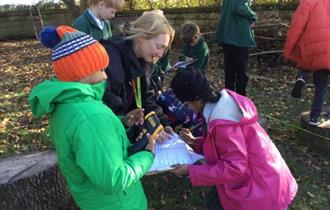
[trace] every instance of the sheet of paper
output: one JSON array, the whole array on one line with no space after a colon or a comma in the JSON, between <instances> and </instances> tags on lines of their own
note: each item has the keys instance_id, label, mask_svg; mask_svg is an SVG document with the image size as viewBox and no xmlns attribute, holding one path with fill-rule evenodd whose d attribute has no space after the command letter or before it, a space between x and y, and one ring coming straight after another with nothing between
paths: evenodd
<instances>
[{"instance_id":1,"label":"sheet of paper","mask_svg":"<svg viewBox=\"0 0 330 210\"><path fill-rule=\"evenodd\" d=\"M195 62L195 60L190 60L188 61L178 61L175 65L174 63L173 68L185 68L189 65Z\"/></svg>"},{"instance_id":2,"label":"sheet of paper","mask_svg":"<svg viewBox=\"0 0 330 210\"><path fill-rule=\"evenodd\" d=\"M148 172L159 172L166 171L172 169L171 165L180 164L192 164L196 162L196 161L204 158L203 156L198 154L194 152L192 148L182 140L178 134L174 134L171 138L167 139L163 144L157 143L155 145L155 156L153 164L149 170Z\"/></svg>"}]
</instances>

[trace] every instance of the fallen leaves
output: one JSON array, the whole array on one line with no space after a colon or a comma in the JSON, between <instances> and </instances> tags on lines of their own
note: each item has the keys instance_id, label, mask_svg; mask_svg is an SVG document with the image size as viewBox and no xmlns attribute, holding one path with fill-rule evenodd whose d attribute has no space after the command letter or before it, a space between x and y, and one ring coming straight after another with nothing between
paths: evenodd
<instances>
[{"instance_id":1,"label":"fallen leaves","mask_svg":"<svg viewBox=\"0 0 330 210\"><path fill-rule=\"evenodd\" d=\"M0 133L2 133L6 132L8 123L9 122L9 118L5 118L1 120L3 121L0 122Z\"/></svg>"},{"instance_id":2,"label":"fallen leaves","mask_svg":"<svg viewBox=\"0 0 330 210\"><path fill-rule=\"evenodd\" d=\"M315 195L308 191L307 190L307 195L311 197L312 198L316 197L315 196Z\"/></svg>"},{"instance_id":3,"label":"fallen leaves","mask_svg":"<svg viewBox=\"0 0 330 210\"><path fill-rule=\"evenodd\" d=\"M0 42L0 67L1 65L0 77L1 81L0 86L1 95L0 96L0 157L9 155L9 154L32 150L39 150L50 144L46 141L40 141L40 138L47 138L47 123L42 124L42 121L36 121L31 124L31 113L27 102L27 98L33 86L42 80L51 76L49 61L49 51L41 47L38 41L34 40L28 40L24 41L20 41Z\"/></svg>"}]
</instances>

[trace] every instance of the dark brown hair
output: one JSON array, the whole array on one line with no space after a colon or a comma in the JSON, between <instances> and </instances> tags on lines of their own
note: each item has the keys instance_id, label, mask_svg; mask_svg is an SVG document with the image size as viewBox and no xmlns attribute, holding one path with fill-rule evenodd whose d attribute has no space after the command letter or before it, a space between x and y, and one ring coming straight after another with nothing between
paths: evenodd
<instances>
[{"instance_id":1,"label":"dark brown hair","mask_svg":"<svg viewBox=\"0 0 330 210\"><path fill-rule=\"evenodd\" d=\"M196 23L192 22L187 22L182 25L182 37L183 41L187 44L189 44L191 43L194 36L198 33L199 33L199 27Z\"/></svg>"},{"instance_id":2,"label":"dark brown hair","mask_svg":"<svg viewBox=\"0 0 330 210\"><path fill-rule=\"evenodd\" d=\"M171 87L174 93L179 100L183 102L190 101L198 100L201 99L205 102L212 102L214 103L218 101L220 97L220 93L219 92L215 92L211 87L208 80L207 80L206 76L199 71L193 70L184 70L182 71L181 71L176 74L171 82Z\"/></svg>"}]
</instances>

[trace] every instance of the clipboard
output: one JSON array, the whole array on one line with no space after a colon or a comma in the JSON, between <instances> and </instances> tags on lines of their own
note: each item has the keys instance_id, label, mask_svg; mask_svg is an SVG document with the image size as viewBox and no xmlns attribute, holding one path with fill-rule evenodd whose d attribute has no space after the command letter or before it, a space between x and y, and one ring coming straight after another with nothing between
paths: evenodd
<instances>
[{"instance_id":1,"label":"clipboard","mask_svg":"<svg viewBox=\"0 0 330 210\"><path fill-rule=\"evenodd\" d=\"M162 143L155 142L155 153L154 151L155 156L153 164L149 170L146 175L150 175L155 174L166 172L174 169L173 165L180 164L192 164L201 159L204 159L204 156L201 155L194 152L192 148L176 133Z\"/></svg>"},{"instance_id":2,"label":"clipboard","mask_svg":"<svg viewBox=\"0 0 330 210\"><path fill-rule=\"evenodd\" d=\"M172 68L185 68L190 65L194 63L196 61L194 58L193 60L185 61L179 61L172 66Z\"/></svg>"}]
</instances>

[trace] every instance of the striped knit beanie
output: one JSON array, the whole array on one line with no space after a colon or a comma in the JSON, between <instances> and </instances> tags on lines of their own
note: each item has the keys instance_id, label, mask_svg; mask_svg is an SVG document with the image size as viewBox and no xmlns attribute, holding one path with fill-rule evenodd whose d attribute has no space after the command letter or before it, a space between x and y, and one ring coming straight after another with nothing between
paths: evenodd
<instances>
[{"instance_id":1,"label":"striped knit beanie","mask_svg":"<svg viewBox=\"0 0 330 210\"><path fill-rule=\"evenodd\" d=\"M57 78L62 81L78 81L91 74L102 70L108 66L109 62L108 54L101 44L90 36L71 27L67 26L51 27L45 27L40 33L40 40L43 46L47 47L52 49L52 65Z\"/></svg>"}]
</instances>

